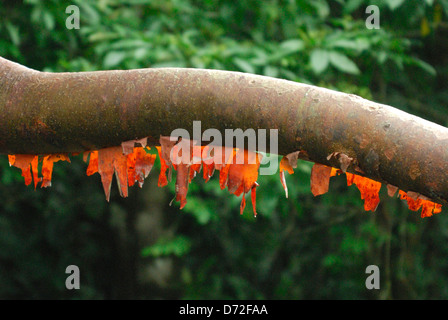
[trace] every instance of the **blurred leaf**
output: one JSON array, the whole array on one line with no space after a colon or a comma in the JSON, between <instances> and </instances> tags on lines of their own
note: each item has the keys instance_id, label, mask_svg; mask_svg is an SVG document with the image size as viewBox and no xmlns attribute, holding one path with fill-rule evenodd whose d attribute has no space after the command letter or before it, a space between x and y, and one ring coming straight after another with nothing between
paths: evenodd
<instances>
[{"instance_id":1,"label":"blurred leaf","mask_svg":"<svg viewBox=\"0 0 448 320\"><path fill-rule=\"evenodd\" d=\"M439 0L439 2L443 8L443 9L445 13L446 16L448 13L448 0Z\"/></svg>"},{"instance_id":2,"label":"blurred leaf","mask_svg":"<svg viewBox=\"0 0 448 320\"><path fill-rule=\"evenodd\" d=\"M394 10L401 6L404 2L404 0L386 0L386 1L388 5L391 10Z\"/></svg>"},{"instance_id":3,"label":"blurred leaf","mask_svg":"<svg viewBox=\"0 0 448 320\"><path fill-rule=\"evenodd\" d=\"M144 248L141 253L144 258L149 256L154 257L167 256L169 255L182 256L186 254L190 251L191 247L191 240L184 236L180 235L172 239L160 238L154 245Z\"/></svg>"},{"instance_id":4,"label":"blurred leaf","mask_svg":"<svg viewBox=\"0 0 448 320\"><path fill-rule=\"evenodd\" d=\"M107 68L115 67L118 65L125 59L126 55L126 53L121 51L111 51L107 53L104 59L103 63L106 69Z\"/></svg>"},{"instance_id":5,"label":"blurred leaf","mask_svg":"<svg viewBox=\"0 0 448 320\"><path fill-rule=\"evenodd\" d=\"M281 43L280 46L281 51L286 55L298 52L304 49L305 45L303 40L297 39L290 39Z\"/></svg>"},{"instance_id":6,"label":"blurred leaf","mask_svg":"<svg viewBox=\"0 0 448 320\"><path fill-rule=\"evenodd\" d=\"M406 59L406 63L411 64L409 65L414 65L422 69L429 74L433 76L436 76L437 73L434 67L427 63L422 60L415 58L414 58L411 57Z\"/></svg>"},{"instance_id":7,"label":"blurred leaf","mask_svg":"<svg viewBox=\"0 0 448 320\"><path fill-rule=\"evenodd\" d=\"M55 25L55 21L53 16L50 12L46 11L43 11L43 20L45 24L46 29L50 31L54 29Z\"/></svg>"},{"instance_id":8,"label":"blurred leaf","mask_svg":"<svg viewBox=\"0 0 448 320\"><path fill-rule=\"evenodd\" d=\"M77 0L76 3L79 6L80 10L80 17L82 21L88 21L90 25L91 24L99 24L101 20L101 18L100 14L96 9L96 8L86 1L82 0Z\"/></svg>"},{"instance_id":9,"label":"blurred leaf","mask_svg":"<svg viewBox=\"0 0 448 320\"><path fill-rule=\"evenodd\" d=\"M277 67L271 66L266 66L264 69L263 74L266 76L274 77L278 77L279 73L279 69Z\"/></svg>"},{"instance_id":10,"label":"blurred leaf","mask_svg":"<svg viewBox=\"0 0 448 320\"><path fill-rule=\"evenodd\" d=\"M6 27L8 31L10 37L12 41L15 46L19 46L20 45L20 41L19 28L16 26L15 26L8 21L7 23L6 21Z\"/></svg>"},{"instance_id":11,"label":"blurred leaf","mask_svg":"<svg viewBox=\"0 0 448 320\"><path fill-rule=\"evenodd\" d=\"M208 223L214 216L212 203L202 199L201 198L191 197L191 199L188 199L188 203L184 209L187 212L191 213L197 220L199 224L204 225ZM192 190L189 190L190 194L192 193Z\"/></svg>"},{"instance_id":12,"label":"blurred leaf","mask_svg":"<svg viewBox=\"0 0 448 320\"><path fill-rule=\"evenodd\" d=\"M310 59L310 63L311 67L316 74L319 74L323 72L328 66L330 60L329 59L329 54L327 51L319 49L314 49L311 54Z\"/></svg>"},{"instance_id":13,"label":"blurred leaf","mask_svg":"<svg viewBox=\"0 0 448 320\"><path fill-rule=\"evenodd\" d=\"M371 46L370 42L367 39L359 37L358 38L352 39L348 39L340 38L335 40L328 43L328 47L331 48L338 48L352 50L356 52L361 52L367 50L369 50Z\"/></svg>"},{"instance_id":14,"label":"blurred leaf","mask_svg":"<svg viewBox=\"0 0 448 320\"><path fill-rule=\"evenodd\" d=\"M358 9L361 4L363 4L364 0L348 0L344 6L343 9L344 13L349 14Z\"/></svg>"},{"instance_id":15,"label":"blurred leaf","mask_svg":"<svg viewBox=\"0 0 448 320\"><path fill-rule=\"evenodd\" d=\"M354 62L351 60L345 55L338 52L332 51L329 54L329 59L332 65L337 69L346 73L352 74L356 75L360 73L360 71Z\"/></svg>"},{"instance_id":16,"label":"blurred leaf","mask_svg":"<svg viewBox=\"0 0 448 320\"><path fill-rule=\"evenodd\" d=\"M233 61L234 64L243 72L255 74L255 68L250 63L245 60L238 58L234 58Z\"/></svg>"},{"instance_id":17,"label":"blurred leaf","mask_svg":"<svg viewBox=\"0 0 448 320\"><path fill-rule=\"evenodd\" d=\"M266 52L266 51L259 49L260 48L255 48L254 51L255 57L251 59L251 63L256 66L263 66L265 65L269 62L270 58Z\"/></svg>"},{"instance_id":18,"label":"blurred leaf","mask_svg":"<svg viewBox=\"0 0 448 320\"><path fill-rule=\"evenodd\" d=\"M324 18L328 16L330 12L330 8L328 3L324 0L316 0L309 3L313 6L314 6L317 11L317 14L320 16L318 17Z\"/></svg>"},{"instance_id":19,"label":"blurred leaf","mask_svg":"<svg viewBox=\"0 0 448 320\"><path fill-rule=\"evenodd\" d=\"M387 59L387 53L384 51L380 51L376 53L377 60L379 64L384 64L384 63Z\"/></svg>"},{"instance_id":20,"label":"blurred leaf","mask_svg":"<svg viewBox=\"0 0 448 320\"><path fill-rule=\"evenodd\" d=\"M139 49L143 48L148 47L149 43L144 41L140 39L123 39L114 42L110 45L110 49L114 50L133 49Z\"/></svg>"}]
</instances>

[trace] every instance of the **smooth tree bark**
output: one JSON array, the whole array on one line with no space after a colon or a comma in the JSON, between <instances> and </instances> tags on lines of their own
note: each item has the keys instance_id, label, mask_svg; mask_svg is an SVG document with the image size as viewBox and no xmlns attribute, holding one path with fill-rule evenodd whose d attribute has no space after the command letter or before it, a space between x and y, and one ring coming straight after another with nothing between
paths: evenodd
<instances>
[{"instance_id":1,"label":"smooth tree bark","mask_svg":"<svg viewBox=\"0 0 448 320\"><path fill-rule=\"evenodd\" d=\"M166 68L63 73L51 73L35 71L0 57L0 154L26 154L73 153L119 145L124 141L149 137L149 143L158 144L160 135L169 136L174 129L185 128L192 134L193 121L201 121L201 129L216 128L224 135L225 129L278 129L278 153L284 155L301 150L299 158L335 167L342 166L336 157L328 157L336 152L353 159L347 170L396 187L404 191L417 192L442 204L448 204L448 128L436 124L386 105L366 100L356 96L309 85L263 76L227 71L183 68ZM267 139L269 152L269 134Z\"/></svg>"}]
</instances>

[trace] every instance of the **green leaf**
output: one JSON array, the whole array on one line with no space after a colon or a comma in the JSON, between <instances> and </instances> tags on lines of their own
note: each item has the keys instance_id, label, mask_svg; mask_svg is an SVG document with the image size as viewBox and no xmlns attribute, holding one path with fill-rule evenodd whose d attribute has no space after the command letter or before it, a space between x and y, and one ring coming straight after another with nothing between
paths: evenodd
<instances>
[{"instance_id":1,"label":"green leaf","mask_svg":"<svg viewBox=\"0 0 448 320\"><path fill-rule=\"evenodd\" d=\"M279 71L280 70L276 67L272 66L266 66L264 69L263 74L266 76L274 77L278 77Z\"/></svg>"},{"instance_id":2,"label":"green leaf","mask_svg":"<svg viewBox=\"0 0 448 320\"><path fill-rule=\"evenodd\" d=\"M376 58L379 63L379 64L383 64L386 61L388 57L387 58L387 53L384 51L382 50L380 51L375 54Z\"/></svg>"},{"instance_id":3,"label":"green leaf","mask_svg":"<svg viewBox=\"0 0 448 320\"><path fill-rule=\"evenodd\" d=\"M270 59L265 51L255 47L254 52L255 57L251 59L251 63L256 66L262 66L266 65L269 61L269 59Z\"/></svg>"},{"instance_id":4,"label":"green leaf","mask_svg":"<svg viewBox=\"0 0 448 320\"><path fill-rule=\"evenodd\" d=\"M355 50L358 48L357 43L356 41L347 39L339 39L335 41L330 43L329 45L332 47L342 48L347 49L351 49Z\"/></svg>"},{"instance_id":5,"label":"green leaf","mask_svg":"<svg viewBox=\"0 0 448 320\"><path fill-rule=\"evenodd\" d=\"M440 4L441 4L446 15L448 14L448 0L439 0Z\"/></svg>"},{"instance_id":6,"label":"green leaf","mask_svg":"<svg viewBox=\"0 0 448 320\"><path fill-rule=\"evenodd\" d=\"M105 67L107 68L114 67L118 65L125 59L126 55L126 53L121 51L111 51L106 54L106 55L103 62Z\"/></svg>"},{"instance_id":7,"label":"green leaf","mask_svg":"<svg viewBox=\"0 0 448 320\"><path fill-rule=\"evenodd\" d=\"M356 75L360 73L360 71L355 63L351 60L345 55L338 52L333 51L329 53L329 58L331 63L334 67L340 71L347 73Z\"/></svg>"},{"instance_id":8,"label":"green leaf","mask_svg":"<svg viewBox=\"0 0 448 320\"><path fill-rule=\"evenodd\" d=\"M6 24L6 27L8 31L10 37L12 41L15 46L19 46L20 44L20 38L19 31L18 27L12 24L8 21Z\"/></svg>"},{"instance_id":9,"label":"green leaf","mask_svg":"<svg viewBox=\"0 0 448 320\"><path fill-rule=\"evenodd\" d=\"M412 58L408 60L410 61L405 61L408 62L410 64L412 64L419 67L424 70L431 75L434 76L438 73L437 72L434 67L427 63L422 60L416 58Z\"/></svg>"},{"instance_id":10,"label":"green leaf","mask_svg":"<svg viewBox=\"0 0 448 320\"><path fill-rule=\"evenodd\" d=\"M387 3L389 7L392 11L396 9L401 6L404 2L404 0L387 0Z\"/></svg>"},{"instance_id":11,"label":"green leaf","mask_svg":"<svg viewBox=\"0 0 448 320\"><path fill-rule=\"evenodd\" d=\"M328 3L324 0L313 0L315 1L310 1L310 5L314 6L314 7L316 10L319 17L324 18L328 16L330 12L330 8Z\"/></svg>"},{"instance_id":12,"label":"green leaf","mask_svg":"<svg viewBox=\"0 0 448 320\"><path fill-rule=\"evenodd\" d=\"M149 43L144 41L140 39L124 39L116 41L110 45L110 49L115 50L132 49L143 48L147 48L149 45Z\"/></svg>"},{"instance_id":13,"label":"green leaf","mask_svg":"<svg viewBox=\"0 0 448 320\"><path fill-rule=\"evenodd\" d=\"M279 44L281 45L273 50L275 50L269 57L268 62L271 63L276 62L287 56L303 50L305 46L303 41L299 39L291 39Z\"/></svg>"},{"instance_id":14,"label":"green leaf","mask_svg":"<svg viewBox=\"0 0 448 320\"><path fill-rule=\"evenodd\" d=\"M209 203L198 197L191 197L188 201L189 205L185 207L186 212L190 213L196 218L197 222L201 225L205 225L210 222L210 221L214 216L214 212ZM191 185L190 189L194 187L196 185Z\"/></svg>"},{"instance_id":15,"label":"green leaf","mask_svg":"<svg viewBox=\"0 0 448 320\"><path fill-rule=\"evenodd\" d=\"M328 67L329 61L329 55L327 51L319 49L314 49L311 54L310 59L310 63L311 67L316 74L320 74L322 72Z\"/></svg>"},{"instance_id":16,"label":"green leaf","mask_svg":"<svg viewBox=\"0 0 448 320\"><path fill-rule=\"evenodd\" d=\"M360 52L371 49L370 48L370 43L367 39L363 38L359 38L355 39L339 39L332 41L328 43L328 47L333 48L341 48L355 51L356 52Z\"/></svg>"},{"instance_id":17,"label":"green leaf","mask_svg":"<svg viewBox=\"0 0 448 320\"><path fill-rule=\"evenodd\" d=\"M285 55L294 53L303 50L305 46L303 41L299 39L291 39L281 43L280 48L281 50Z\"/></svg>"},{"instance_id":18,"label":"green leaf","mask_svg":"<svg viewBox=\"0 0 448 320\"><path fill-rule=\"evenodd\" d=\"M48 12L47 11L43 11L43 19L45 26L47 30L53 30L55 26L55 21L53 15L52 15Z\"/></svg>"},{"instance_id":19,"label":"green leaf","mask_svg":"<svg viewBox=\"0 0 448 320\"><path fill-rule=\"evenodd\" d=\"M144 257L149 257L147 256L156 257L174 255L178 256L182 256L186 254L190 251L191 247L191 240L185 236L179 235L173 239L161 238L153 245L148 247L143 248L141 254Z\"/></svg>"},{"instance_id":20,"label":"green leaf","mask_svg":"<svg viewBox=\"0 0 448 320\"><path fill-rule=\"evenodd\" d=\"M147 48L139 48L134 51L134 58L137 60L142 60L147 54L147 50L148 52Z\"/></svg>"},{"instance_id":21,"label":"green leaf","mask_svg":"<svg viewBox=\"0 0 448 320\"><path fill-rule=\"evenodd\" d=\"M249 63L245 60L239 58L235 58L234 57L233 62L240 70L244 72L249 73L255 74L255 68Z\"/></svg>"},{"instance_id":22,"label":"green leaf","mask_svg":"<svg viewBox=\"0 0 448 320\"><path fill-rule=\"evenodd\" d=\"M90 25L99 24L101 20L101 17L99 13L95 8L85 1L83 1L77 0L79 1L75 1L80 8L81 16L81 18L88 20Z\"/></svg>"},{"instance_id":23,"label":"green leaf","mask_svg":"<svg viewBox=\"0 0 448 320\"><path fill-rule=\"evenodd\" d=\"M363 0L348 0L345 5L344 4L343 10L345 14L349 14L358 9L360 5L365 1Z\"/></svg>"}]
</instances>

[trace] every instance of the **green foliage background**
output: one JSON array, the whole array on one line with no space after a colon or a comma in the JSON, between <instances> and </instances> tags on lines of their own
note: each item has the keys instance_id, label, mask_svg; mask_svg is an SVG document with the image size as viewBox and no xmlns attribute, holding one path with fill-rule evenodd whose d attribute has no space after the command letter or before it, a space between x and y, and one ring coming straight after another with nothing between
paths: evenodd
<instances>
[{"instance_id":1,"label":"green foliage background","mask_svg":"<svg viewBox=\"0 0 448 320\"><path fill-rule=\"evenodd\" d=\"M382 201L375 213L364 212L358 189L346 186L343 176L332 178L329 194L314 198L309 189L310 163L301 162L293 175L287 176L290 197L286 199L278 175L259 177L257 215L254 219L249 202L244 215L239 215L240 199L220 189L216 176L207 184L199 177L190 185L187 206L181 212L177 203L169 204L174 194L174 182L164 189L156 186L158 167L154 168L142 189L131 188L129 198L122 199L114 189L110 203L106 203L98 175L85 176L86 165L80 157L72 157L72 163L56 163L52 188L34 190L25 186L18 168L10 168L5 155L0 158L0 298L9 299L448 299L448 220L446 210L434 217L421 219L418 212L409 211L404 203L381 192ZM189 67L242 71L313 84L351 93L394 106L447 127L448 121L447 61L448 37L448 0L267 0L263 1L199 0L29 0L0 2L0 56L38 70L56 72L162 67ZM65 289L65 267L76 264L81 270L81 290ZM381 269L381 290L367 290L365 268L373 263ZM66 28L66 7L72 4L79 6L81 17L80 30ZM366 7L373 4L380 8L380 29L366 29Z\"/></svg>"}]
</instances>

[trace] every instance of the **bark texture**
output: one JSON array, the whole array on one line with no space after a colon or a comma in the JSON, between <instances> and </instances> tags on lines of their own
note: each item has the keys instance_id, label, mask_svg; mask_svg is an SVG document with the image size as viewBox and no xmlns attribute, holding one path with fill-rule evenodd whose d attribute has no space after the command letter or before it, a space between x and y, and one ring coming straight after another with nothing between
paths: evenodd
<instances>
[{"instance_id":1,"label":"bark texture","mask_svg":"<svg viewBox=\"0 0 448 320\"><path fill-rule=\"evenodd\" d=\"M363 99L357 96L299 83L268 77L229 71L177 68L122 70L70 73L50 73L35 71L0 57L0 154L42 154L94 150L117 145L124 141L148 137L150 143L158 143L159 135L170 135L173 129L182 128L192 131L193 121L200 120L202 129L215 128L224 134L224 129L278 129L278 153L284 155L300 150L303 159L340 168L337 157L328 158L334 151L354 159L348 170L397 187L405 191L418 192L442 204L448 204L448 129L392 107Z\"/></svg>"}]
</instances>

